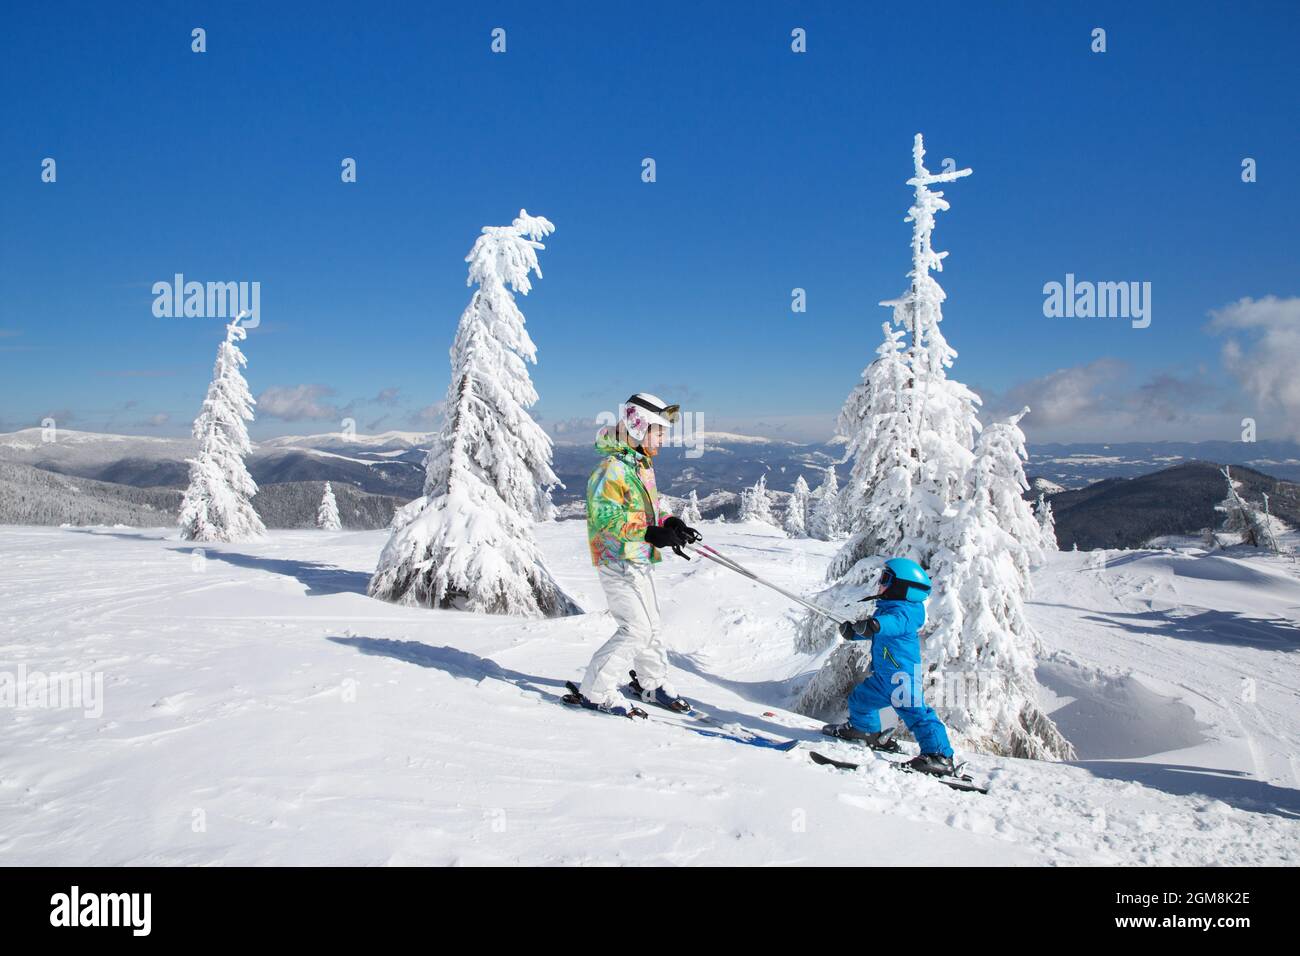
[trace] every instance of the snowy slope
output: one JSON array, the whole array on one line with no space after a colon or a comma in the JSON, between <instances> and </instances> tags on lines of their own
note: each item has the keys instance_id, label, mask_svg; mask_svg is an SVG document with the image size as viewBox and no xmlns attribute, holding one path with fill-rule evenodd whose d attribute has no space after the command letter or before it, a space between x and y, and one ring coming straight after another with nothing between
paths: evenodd
<instances>
[{"instance_id":1,"label":"snowy slope","mask_svg":"<svg viewBox=\"0 0 1300 956\"><path fill-rule=\"evenodd\" d=\"M638 724L557 706L556 696L613 629L587 558L581 522L542 525L538 536L561 585L590 612L574 619L523 621L393 607L363 596L385 533L274 532L262 543L210 546L201 561L169 531L0 527L0 672L82 670L103 673L104 705L100 720L66 709L0 707L0 864L318 863L989 864L1294 863L1300 854L1300 795L1297 791L1300 577L1282 561L1153 552L1109 553L1106 568L1092 568L1089 554L1060 554L1042 574L1032 613L1051 655L1042 667L1063 724L1080 727L1081 762L1073 766L973 757L972 770L994 788L988 796L957 793L878 765L853 774L813 766L802 752L783 754L698 736L661 723ZM713 565L670 559L660 568L661 597L680 690L717 716L848 756L849 746L821 744L814 723L783 708L817 662L792 654L792 611L782 598ZM787 587L812 590L834 546L754 526L704 526L710 543ZM1255 678L1255 702L1237 701L1242 676Z\"/></svg>"}]
</instances>

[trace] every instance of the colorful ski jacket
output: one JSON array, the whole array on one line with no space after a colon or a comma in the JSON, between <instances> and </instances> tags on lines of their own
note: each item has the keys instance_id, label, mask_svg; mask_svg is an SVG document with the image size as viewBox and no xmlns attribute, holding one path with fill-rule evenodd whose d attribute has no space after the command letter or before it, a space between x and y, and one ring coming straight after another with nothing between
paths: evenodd
<instances>
[{"instance_id":1,"label":"colorful ski jacket","mask_svg":"<svg viewBox=\"0 0 1300 956\"><path fill-rule=\"evenodd\" d=\"M618 439L614 428L606 427L599 432L594 449L605 456L588 480L586 499L589 544L593 565L600 566L624 562L653 564L662 560L658 550L644 541L645 531L650 524L660 524L669 514L666 502L657 492L654 473L649 457Z\"/></svg>"}]
</instances>

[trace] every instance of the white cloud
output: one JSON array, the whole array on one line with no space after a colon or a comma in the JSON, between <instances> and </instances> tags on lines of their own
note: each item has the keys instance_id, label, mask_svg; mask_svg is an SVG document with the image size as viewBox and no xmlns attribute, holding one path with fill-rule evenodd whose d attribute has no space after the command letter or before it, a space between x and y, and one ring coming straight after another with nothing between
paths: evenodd
<instances>
[{"instance_id":1,"label":"white cloud","mask_svg":"<svg viewBox=\"0 0 1300 956\"><path fill-rule=\"evenodd\" d=\"M1031 442L1069 442L1177 440L1196 441L1233 438L1240 432L1240 415L1233 402L1226 401L1220 382L1203 368L1157 371L1138 379L1126 363L1112 358L1103 358L1063 369L1017 384L1001 394L979 388L986 402L979 416L984 423L1000 420L1028 405L1032 412L1021 422Z\"/></svg>"},{"instance_id":2,"label":"white cloud","mask_svg":"<svg viewBox=\"0 0 1300 956\"><path fill-rule=\"evenodd\" d=\"M1116 406L1119 390L1115 384L1127 373L1125 364L1115 359L1102 358L1082 365L1058 369L1048 374L1014 386L1002 395L988 402L989 415L981 417L999 419L1015 413L1028 404L1032 414L1024 420L1027 427L1031 422L1037 428L1076 424L1106 414Z\"/></svg>"},{"instance_id":3,"label":"white cloud","mask_svg":"<svg viewBox=\"0 0 1300 956\"><path fill-rule=\"evenodd\" d=\"M1258 300L1247 297L1212 312L1209 327L1214 332L1231 336L1225 341L1222 351L1223 363L1250 397L1258 403L1260 412L1280 411L1283 431L1290 437L1300 438L1300 297L1281 298L1271 295Z\"/></svg>"},{"instance_id":4,"label":"white cloud","mask_svg":"<svg viewBox=\"0 0 1300 956\"><path fill-rule=\"evenodd\" d=\"M321 384L302 384L292 387L271 386L257 397L256 414L260 417L267 417L290 421L336 419L340 417L339 408L323 399L334 394L334 388Z\"/></svg>"}]
</instances>

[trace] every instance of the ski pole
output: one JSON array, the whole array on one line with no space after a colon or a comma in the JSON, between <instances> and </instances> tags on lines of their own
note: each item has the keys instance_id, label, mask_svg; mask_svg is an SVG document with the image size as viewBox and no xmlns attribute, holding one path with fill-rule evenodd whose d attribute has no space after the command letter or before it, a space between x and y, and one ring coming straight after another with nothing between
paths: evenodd
<instances>
[{"instance_id":1,"label":"ski pole","mask_svg":"<svg viewBox=\"0 0 1300 956\"><path fill-rule=\"evenodd\" d=\"M707 544L698 544L697 548L720 560L739 572L748 576L753 576L753 572L750 571L738 562L733 559L722 554Z\"/></svg>"},{"instance_id":2,"label":"ski pole","mask_svg":"<svg viewBox=\"0 0 1300 956\"><path fill-rule=\"evenodd\" d=\"M688 548L701 556L709 559L775 591L816 613L838 624L847 623L846 619L773 583L762 578L708 546L688 545Z\"/></svg>"}]
</instances>

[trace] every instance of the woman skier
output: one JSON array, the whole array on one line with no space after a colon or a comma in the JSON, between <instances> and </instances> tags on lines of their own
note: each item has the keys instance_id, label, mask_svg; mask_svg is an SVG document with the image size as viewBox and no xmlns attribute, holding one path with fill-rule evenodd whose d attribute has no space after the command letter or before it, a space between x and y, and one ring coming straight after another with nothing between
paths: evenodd
<instances>
[{"instance_id":1,"label":"woman skier","mask_svg":"<svg viewBox=\"0 0 1300 956\"><path fill-rule=\"evenodd\" d=\"M669 683L667 655L660 636L660 611L652 574L653 566L662 560L658 550L669 548L685 559L681 547L699 540L702 536L668 511L663 498L657 492L652 464L670 427L678 418L679 406L667 404L650 393L636 393L623 404L616 427L600 429L595 447L604 457L588 480L586 502L590 552L618 630L593 656L580 687L580 696L566 701L629 717L645 714L625 704L618 690L630 663L635 674L630 687L646 702L684 713L692 708Z\"/></svg>"},{"instance_id":2,"label":"woman skier","mask_svg":"<svg viewBox=\"0 0 1300 956\"><path fill-rule=\"evenodd\" d=\"M933 709L924 702L919 633L925 621L925 606L931 590L931 579L918 563L901 557L888 560L883 568L875 613L865 620L840 624L840 634L847 640L872 639L871 673L848 697L849 721L825 726L821 731L828 736L864 743L876 750L899 752L898 744L892 739L894 728L882 733L879 710L892 706L920 745L921 754L907 762L910 769L935 775L954 774L953 752L944 724Z\"/></svg>"}]
</instances>

